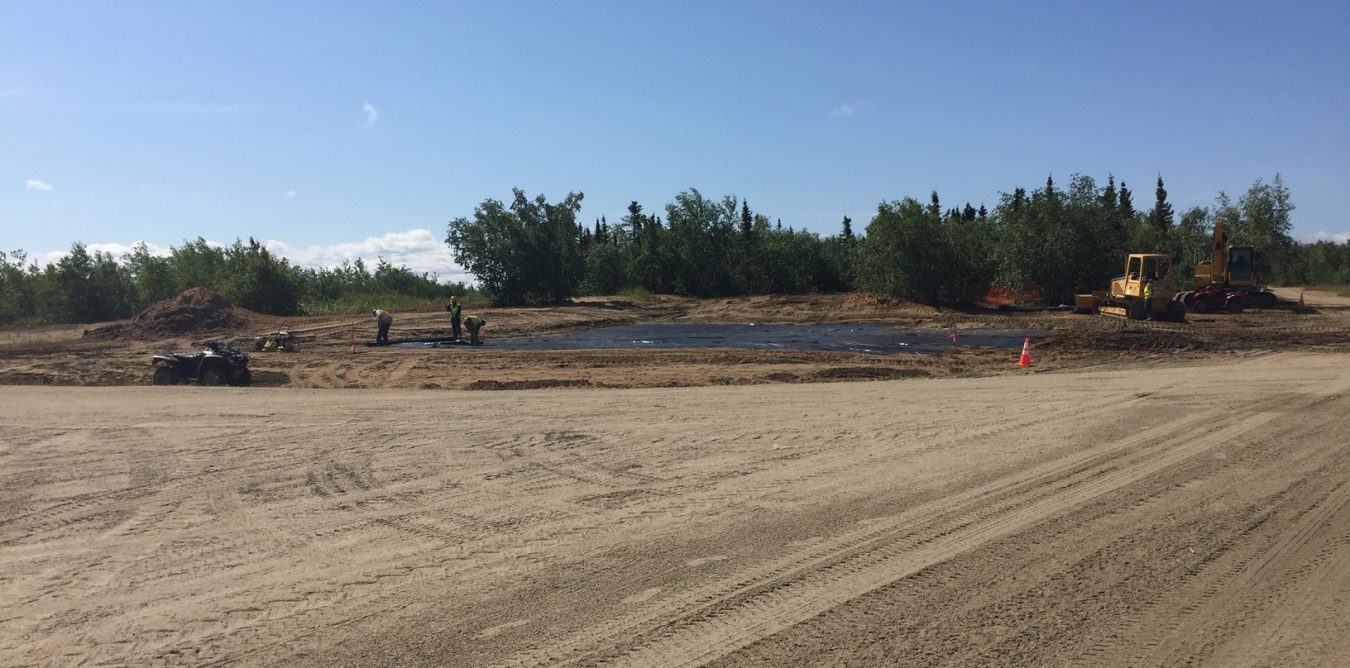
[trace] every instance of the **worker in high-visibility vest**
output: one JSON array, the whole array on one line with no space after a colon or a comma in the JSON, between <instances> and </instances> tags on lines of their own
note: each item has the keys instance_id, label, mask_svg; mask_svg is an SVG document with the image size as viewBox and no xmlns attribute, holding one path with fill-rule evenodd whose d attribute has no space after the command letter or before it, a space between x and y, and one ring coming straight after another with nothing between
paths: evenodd
<instances>
[{"instance_id":1,"label":"worker in high-visibility vest","mask_svg":"<svg viewBox=\"0 0 1350 668\"><path fill-rule=\"evenodd\" d=\"M456 296L451 296L450 302L447 306L446 310L450 313L451 317L452 331L453 339L457 341L461 339L461 306L458 302Z\"/></svg>"},{"instance_id":2,"label":"worker in high-visibility vest","mask_svg":"<svg viewBox=\"0 0 1350 668\"><path fill-rule=\"evenodd\" d=\"M388 332L393 320L392 316L387 312L381 309L374 309L373 314L377 320L379 328L377 336L376 343L389 343Z\"/></svg>"},{"instance_id":3,"label":"worker in high-visibility vest","mask_svg":"<svg viewBox=\"0 0 1350 668\"><path fill-rule=\"evenodd\" d=\"M470 345L480 345L481 341L479 334L481 327L485 324L485 320L478 316L474 315L470 315L464 319L464 326L468 329L470 336Z\"/></svg>"},{"instance_id":4,"label":"worker in high-visibility vest","mask_svg":"<svg viewBox=\"0 0 1350 668\"><path fill-rule=\"evenodd\" d=\"M1143 281L1142 293L1144 298L1144 319L1149 320L1153 320L1153 287L1151 278L1145 277Z\"/></svg>"}]
</instances>

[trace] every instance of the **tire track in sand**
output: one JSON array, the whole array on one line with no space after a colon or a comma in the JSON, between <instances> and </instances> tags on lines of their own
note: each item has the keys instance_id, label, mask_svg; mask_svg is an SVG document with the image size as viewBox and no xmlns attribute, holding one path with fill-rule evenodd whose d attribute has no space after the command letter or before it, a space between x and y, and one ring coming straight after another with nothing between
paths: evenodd
<instances>
[{"instance_id":1,"label":"tire track in sand","mask_svg":"<svg viewBox=\"0 0 1350 668\"><path fill-rule=\"evenodd\" d=\"M1261 401L1228 427L1214 428L1219 411L1189 415L1113 442L1103 448L1032 468L1023 474L889 518L879 518L865 527L807 547L798 553L728 580L664 599L657 597L642 610L592 627L559 642L508 659L502 666L622 664L636 666L694 666L706 663L851 600L997 538L1013 534L1109 492L1123 488L1305 406L1323 400L1326 393L1261 410ZM928 522L921 531L911 529Z\"/></svg>"},{"instance_id":2,"label":"tire track in sand","mask_svg":"<svg viewBox=\"0 0 1350 668\"><path fill-rule=\"evenodd\" d=\"M1219 591L1189 611L1183 623L1175 625L1166 637L1148 644L1149 649L1137 658L1133 666L1168 666L1194 662L1192 654L1198 638L1219 619L1231 616L1234 611L1253 602L1248 599L1256 592L1258 582L1269 577L1286 576L1308 563L1306 551L1325 539L1324 527L1350 503L1350 482L1344 482L1307 512L1268 549L1251 561ZM1335 559L1323 560L1324 568L1317 569L1324 575L1327 570L1344 570L1350 560L1350 550L1335 549ZM1307 577L1303 590L1320 581L1321 577ZM1292 599L1302 604L1307 598L1300 596ZM1280 629L1276 630L1271 639L1278 637ZM1343 549L1345 540L1337 541Z\"/></svg>"}]
</instances>

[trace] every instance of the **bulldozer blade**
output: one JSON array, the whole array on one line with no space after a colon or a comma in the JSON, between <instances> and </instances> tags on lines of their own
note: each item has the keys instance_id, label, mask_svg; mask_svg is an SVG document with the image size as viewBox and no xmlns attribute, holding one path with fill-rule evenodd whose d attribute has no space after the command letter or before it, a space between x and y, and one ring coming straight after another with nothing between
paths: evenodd
<instances>
[{"instance_id":1,"label":"bulldozer blade","mask_svg":"<svg viewBox=\"0 0 1350 668\"><path fill-rule=\"evenodd\" d=\"M1129 319L1129 314L1127 308L1120 306L1105 305L1098 307L1098 314L1125 319Z\"/></svg>"}]
</instances>

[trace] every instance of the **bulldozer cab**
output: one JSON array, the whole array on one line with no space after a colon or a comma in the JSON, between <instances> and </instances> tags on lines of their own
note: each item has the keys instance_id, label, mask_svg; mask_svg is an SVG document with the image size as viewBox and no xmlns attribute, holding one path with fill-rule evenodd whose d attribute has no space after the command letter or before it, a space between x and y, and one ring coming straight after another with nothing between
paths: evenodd
<instances>
[{"instance_id":1,"label":"bulldozer cab","mask_svg":"<svg viewBox=\"0 0 1350 668\"><path fill-rule=\"evenodd\" d=\"M1155 298L1164 290L1172 291L1171 259L1168 255L1154 254L1132 254L1128 256L1125 275L1113 283L1114 291L1118 297L1143 297L1144 280L1152 281Z\"/></svg>"}]
</instances>

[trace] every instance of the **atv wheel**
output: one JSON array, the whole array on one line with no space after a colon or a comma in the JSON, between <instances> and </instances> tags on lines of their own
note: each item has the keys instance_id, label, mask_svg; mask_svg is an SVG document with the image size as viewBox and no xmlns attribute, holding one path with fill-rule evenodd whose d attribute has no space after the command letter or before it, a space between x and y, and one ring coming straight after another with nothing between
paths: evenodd
<instances>
[{"instance_id":1,"label":"atv wheel","mask_svg":"<svg viewBox=\"0 0 1350 668\"><path fill-rule=\"evenodd\" d=\"M1210 303L1205 299L1196 299L1193 304L1192 307L1195 312L1199 314L1204 314L1210 312Z\"/></svg>"},{"instance_id":2,"label":"atv wheel","mask_svg":"<svg viewBox=\"0 0 1350 668\"><path fill-rule=\"evenodd\" d=\"M250 387L253 381L252 375L250 370L244 369L232 384L239 387Z\"/></svg>"},{"instance_id":3,"label":"atv wheel","mask_svg":"<svg viewBox=\"0 0 1350 668\"><path fill-rule=\"evenodd\" d=\"M1244 309L1244 305L1241 299L1236 299L1228 301L1227 309L1230 314L1241 314Z\"/></svg>"},{"instance_id":4,"label":"atv wheel","mask_svg":"<svg viewBox=\"0 0 1350 668\"><path fill-rule=\"evenodd\" d=\"M171 385L176 384L175 372L167 366L158 366L154 372L152 381L154 385Z\"/></svg>"},{"instance_id":5,"label":"atv wheel","mask_svg":"<svg viewBox=\"0 0 1350 668\"><path fill-rule=\"evenodd\" d=\"M1194 292L1187 292L1183 294L1182 298L1182 303L1187 307L1191 307L1196 303L1196 298Z\"/></svg>"},{"instance_id":6,"label":"atv wheel","mask_svg":"<svg viewBox=\"0 0 1350 668\"><path fill-rule=\"evenodd\" d=\"M200 372L198 379L198 384L204 386L220 386L225 384L225 376L218 367L212 366Z\"/></svg>"}]
</instances>

